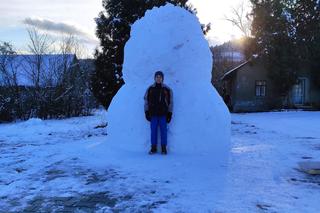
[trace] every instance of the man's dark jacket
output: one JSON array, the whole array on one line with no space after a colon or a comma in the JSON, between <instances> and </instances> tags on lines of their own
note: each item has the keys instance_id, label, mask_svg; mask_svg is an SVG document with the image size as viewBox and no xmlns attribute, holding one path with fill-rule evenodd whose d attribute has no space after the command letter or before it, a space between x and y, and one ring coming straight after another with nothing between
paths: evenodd
<instances>
[{"instance_id":1,"label":"man's dark jacket","mask_svg":"<svg viewBox=\"0 0 320 213\"><path fill-rule=\"evenodd\" d=\"M150 116L167 116L168 113L172 114L173 104L173 96L171 88L164 84L160 84L154 83L153 85L149 86L145 94L144 98L145 102L144 107L145 112L148 112Z\"/></svg>"}]
</instances>

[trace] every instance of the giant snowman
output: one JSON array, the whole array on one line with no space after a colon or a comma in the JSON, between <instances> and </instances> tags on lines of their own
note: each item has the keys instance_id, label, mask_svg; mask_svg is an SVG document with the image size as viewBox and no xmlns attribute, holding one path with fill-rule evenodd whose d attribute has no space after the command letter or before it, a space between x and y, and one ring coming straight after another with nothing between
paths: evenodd
<instances>
[{"instance_id":1,"label":"giant snowman","mask_svg":"<svg viewBox=\"0 0 320 213\"><path fill-rule=\"evenodd\" d=\"M197 156L207 155L216 163L225 162L229 151L230 131L230 114L222 99L211 84L211 74L213 62L211 51L201 29L200 23L196 16L182 8L169 4L146 12L145 17L137 21L132 25L131 36L125 47L125 55L123 69L123 76L125 84L116 95L112 101L107 114L108 124L107 147L115 152L137 155L146 155L150 147L150 123L145 119L143 98L147 88L154 82L154 71L162 70L164 74L164 83L173 89L173 115L172 120L168 127L168 154L172 156L190 155Z\"/></svg>"}]
</instances>

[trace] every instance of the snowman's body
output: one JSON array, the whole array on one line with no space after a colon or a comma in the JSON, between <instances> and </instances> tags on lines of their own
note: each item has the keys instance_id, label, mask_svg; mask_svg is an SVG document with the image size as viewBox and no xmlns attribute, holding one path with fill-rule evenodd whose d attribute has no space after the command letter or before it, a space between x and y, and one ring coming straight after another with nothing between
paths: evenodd
<instances>
[{"instance_id":1,"label":"snowman's body","mask_svg":"<svg viewBox=\"0 0 320 213\"><path fill-rule=\"evenodd\" d=\"M164 74L164 82L172 89L174 103L172 120L168 127L168 143L169 155L211 155L214 163L225 162L229 151L230 131L230 114L222 99L211 84L212 55L207 42L205 39L198 20L193 14L181 8L169 4L146 12L146 16L132 25L131 36L125 47L125 55L123 73L125 84L115 96L108 110L108 143L112 149L122 152L147 152L150 147L150 123L145 119L144 110L144 95L146 90L154 81L154 72L161 69Z\"/></svg>"}]
</instances>

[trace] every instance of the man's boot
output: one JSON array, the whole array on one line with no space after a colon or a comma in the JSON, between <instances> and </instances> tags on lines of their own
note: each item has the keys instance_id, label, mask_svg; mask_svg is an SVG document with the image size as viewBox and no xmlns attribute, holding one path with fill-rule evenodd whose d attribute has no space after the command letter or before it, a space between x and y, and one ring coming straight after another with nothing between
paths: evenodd
<instances>
[{"instance_id":1,"label":"man's boot","mask_svg":"<svg viewBox=\"0 0 320 213\"><path fill-rule=\"evenodd\" d=\"M157 146L156 145L152 145L151 147L151 151L150 149L149 154L155 154L157 151Z\"/></svg>"},{"instance_id":2,"label":"man's boot","mask_svg":"<svg viewBox=\"0 0 320 213\"><path fill-rule=\"evenodd\" d=\"M167 153L166 145L162 145L161 147L162 149L161 154L166 155Z\"/></svg>"}]
</instances>

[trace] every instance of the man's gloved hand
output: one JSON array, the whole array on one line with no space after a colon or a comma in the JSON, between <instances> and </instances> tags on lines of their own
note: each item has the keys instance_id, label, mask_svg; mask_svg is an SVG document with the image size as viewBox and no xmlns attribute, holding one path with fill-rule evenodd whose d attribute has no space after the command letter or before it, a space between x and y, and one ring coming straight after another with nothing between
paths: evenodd
<instances>
[{"instance_id":1,"label":"man's gloved hand","mask_svg":"<svg viewBox=\"0 0 320 213\"><path fill-rule=\"evenodd\" d=\"M149 112L150 111L145 111L145 116L148 121L152 120L151 119Z\"/></svg>"},{"instance_id":2,"label":"man's gloved hand","mask_svg":"<svg viewBox=\"0 0 320 213\"><path fill-rule=\"evenodd\" d=\"M167 123L170 123L172 116L172 112L168 112L166 118Z\"/></svg>"}]
</instances>

